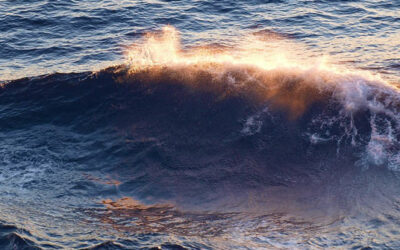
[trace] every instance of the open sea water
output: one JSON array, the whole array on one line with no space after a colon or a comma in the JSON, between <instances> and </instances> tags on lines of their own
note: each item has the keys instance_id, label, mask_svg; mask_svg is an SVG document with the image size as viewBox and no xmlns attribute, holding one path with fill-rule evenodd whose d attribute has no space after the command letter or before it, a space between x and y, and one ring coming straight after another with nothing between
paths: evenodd
<instances>
[{"instance_id":1,"label":"open sea water","mask_svg":"<svg viewBox=\"0 0 400 250\"><path fill-rule=\"evenodd\" d=\"M176 1L0 0L0 249L400 249L400 1L279 0L219 1Z\"/></svg>"}]
</instances>

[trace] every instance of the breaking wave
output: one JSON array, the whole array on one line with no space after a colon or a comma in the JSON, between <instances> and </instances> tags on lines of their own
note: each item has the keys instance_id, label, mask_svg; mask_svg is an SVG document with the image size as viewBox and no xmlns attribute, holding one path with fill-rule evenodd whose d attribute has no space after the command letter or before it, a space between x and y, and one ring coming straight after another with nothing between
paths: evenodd
<instances>
[{"instance_id":1,"label":"breaking wave","mask_svg":"<svg viewBox=\"0 0 400 250\"><path fill-rule=\"evenodd\" d=\"M357 163L366 167L370 164L387 166L396 171L400 159L396 152L398 151L398 121L399 91L396 85L390 84L378 76L365 71L351 69L328 62L326 57L316 59L297 44L288 40L282 35L270 32L253 34L241 41L234 48L209 46L185 48L180 44L179 34L173 27L167 26L159 33L148 33L142 42L131 47L127 52L129 66L127 77L121 81L138 81L146 85L169 83L180 84L195 91L210 92L218 101L227 98L245 98L258 108L243 121L242 135L253 135L261 132L265 120L269 122L282 111L290 122L298 119L306 123L303 131L296 135L306 138L313 145L335 143L339 154L341 145L350 142L351 146L358 149L361 157Z\"/></svg>"},{"instance_id":2,"label":"breaking wave","mask_svg":"<svg viewBox=\"0 0 400 250\"><path fill-rule=\"evenodd\" d=\"M135 216L139 218L138 225L150 233L171 232L178 235L185 231L175 223L167 224L159 213L182 220L182 216L190 219L188 223L178 224L189 227L195 218L203 218L198 214L178 212L183 211L215 211L222 216L228 215L230 225L242 225L228 213L256 213L258 217L270 212L292 212L335 207L346 210L358 202L365 206L364 199L354 199L356 193L368 192L361 186L349 195L343 182L353 183L356 175L369 169L397 173L400 163L399 91L396 86L375 75L363 71L346 69L323 60L303 59L305 53L294 58L290 51L298 48L276 34L267 36L256 34L248 41L235 47L211 46L184 47L180 45L178 32L170 26L159 33L148 34L141 42L127 50L128 64L108 68L94 73L90 72L48 75L5 82L0 89L0 133L2 141L0 162L8 167L17 158L28 163L22 167L28 173L21 176L19 189L27 186L33 190L45 184L52 185L47 174L56 172L53 165L62 166L58 171L76 171L85 173L85 181L94 182L83 189L81 180L73 184L67 175L60 177L84 196L96 196L96 185L116 187L117 196L134 197L145 204L169 204L149 206L133 202L128 198L112 202L104 194L115 192L108 189L100 194L108 212L93 216L119 230L141 230L136 227L121 224ZM1 238L2 244L30 244L12 234ZM310 199L318 192L321 197L327 197L333 189L340 193L327 203ZM70 188L57 186L56 198L70 195ZM119 243L106 241L93 248L120 247ZM100 173L110 176L111 180L87 176ZM321 183L328 183L334 187L318 190ZM33 163L45 168L39 170L28 167ZM10 138L19 138L18 148ZM169 225L159 228L155 221ZM196 235L203 235L199 225ZM157 218L149 222L146 216ZM203 230L212 230L212 226Z\"/></svg>"}]
</instances>

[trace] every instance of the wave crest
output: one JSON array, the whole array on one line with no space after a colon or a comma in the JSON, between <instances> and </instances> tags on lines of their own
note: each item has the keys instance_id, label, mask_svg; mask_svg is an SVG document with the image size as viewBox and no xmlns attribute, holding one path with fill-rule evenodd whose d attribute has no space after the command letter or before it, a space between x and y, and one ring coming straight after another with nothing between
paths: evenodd
<instances>
[{"instance_id":1,"label":"wave crest","mask_svg":"<svg viewBox=\"0 0 400 250\"><path fill-rule=\"evenodd\" d=\"M396 149L399 127L399 92L397 87L387 82L378 75L374 75L369 72L348 68L329 62L328 57L316 57L294 42L279 36L270 36L263 34L250 35L231 47L200 46L196 47L185 47L181 44L179 32L171 26L165 26L161 32L147 34L142 40L127 51L129 72L122 81L138 81L143 84L177 83L194 90L217 94L217 99L235 96L243 96L264 107L257 113L249 116L242 131L250 135L261 130L262 123L258 116L263 113L262 109L284 111L290 120L297 119L306 113L312 106L323 104L319 114L313 117L310 127L319 128L309 133L310 141L315 144L333 140L339 145L348 137L353 145L366 145L367 160L378 165L383 162L398 162L393 157L392 147ZM356 120L361 116L368 116L367 120L370 125L368 135L359 135L365 124L358 125ZM332 137L330 128L335 124L343 129L345 134ZM376 130L376 117L381 117L390 127ZM332 114L331 105L337 105L334 109L336 113Z\"/></svg>"}]
</instances>

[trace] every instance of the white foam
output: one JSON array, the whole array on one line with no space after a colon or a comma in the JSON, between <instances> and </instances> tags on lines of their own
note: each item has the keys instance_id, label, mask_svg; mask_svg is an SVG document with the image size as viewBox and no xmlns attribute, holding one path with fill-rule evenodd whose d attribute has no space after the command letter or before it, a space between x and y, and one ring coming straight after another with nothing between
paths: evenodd
<instances>
[{"instance_id":1,"label":"white foam","mask_svg":"<svg viewBox=\"0 0 400 250\"><path fill-rule=\"evenodd\" d=\"M268 107L265 107L264 109L252 115L246 119L244 126L241 132L242 134L250 136L256 134L260 132L263 125L262 119L264 115L264 114L268 114Z\"/></svg>"}]
</instances>

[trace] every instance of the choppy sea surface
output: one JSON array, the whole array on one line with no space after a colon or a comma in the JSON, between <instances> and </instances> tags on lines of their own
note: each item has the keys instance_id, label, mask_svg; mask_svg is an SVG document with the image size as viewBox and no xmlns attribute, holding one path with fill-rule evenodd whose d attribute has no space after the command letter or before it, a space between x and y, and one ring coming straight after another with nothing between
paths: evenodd
<instances>
[{"instance_id":1,"label":"choppy sea surface","mask_svg":"<svg viewBox=\"0 0 400 250\"><path fill-rule=\"evenodd\" d=\"M0 249L345 249L400 249L400 1L277 1L83 1L2 0L0 8Z\"/></svg>"}]
</instances>

